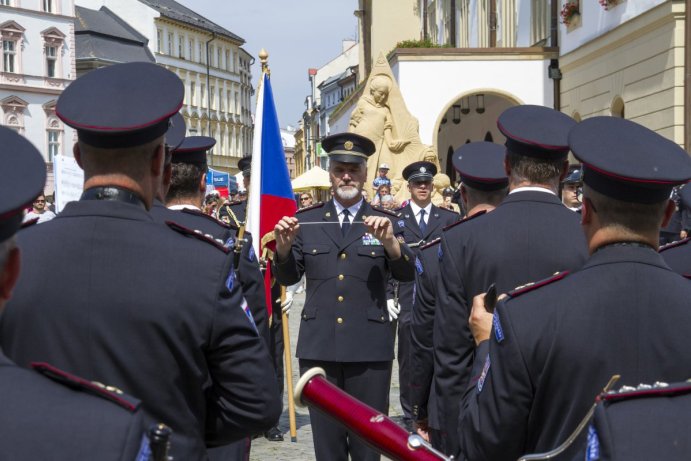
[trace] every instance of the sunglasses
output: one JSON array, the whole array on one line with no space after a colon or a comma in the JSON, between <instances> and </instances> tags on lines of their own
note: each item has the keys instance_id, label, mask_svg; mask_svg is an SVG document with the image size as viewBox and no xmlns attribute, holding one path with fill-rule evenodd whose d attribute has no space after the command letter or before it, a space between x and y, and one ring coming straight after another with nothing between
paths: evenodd
<instances>
[{"instance_id":1,"label":"sunglasses","mask_svg":"<svg viewBox=\"0 0 691 461\"><path fill-rule=\"evenodd\" d=\"M309 197L300 197L300 200L303 201L309 200Z\"/></svg>"}]
</instances>

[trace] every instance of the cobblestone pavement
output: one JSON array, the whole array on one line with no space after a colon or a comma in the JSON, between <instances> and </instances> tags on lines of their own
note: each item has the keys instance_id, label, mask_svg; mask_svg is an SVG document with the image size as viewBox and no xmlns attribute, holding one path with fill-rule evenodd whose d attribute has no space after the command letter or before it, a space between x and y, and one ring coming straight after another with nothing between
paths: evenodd
<instances>
[{"instance_id":1,"label":"cobblestone pavement","mask_svg":"<svg viewBox=\"0 0 691 461\"><path fill-rule=\"evenodd\" d=\"M279 425L284 434L284 442L270 442L262 437L253 440L250 461L307 461L315 459L313 449L312 433L308 409L296 407L297 442L290 441L287 393L287 389L284 395L284 411L281 417ZM299 372L295 355L295 349L300 321L300 313L304 304L305 294L299 294L295 296L290 318L290 345L292 350L293 378L293 385L298 382ZM402 412L400 405L399 394L398 365L394 359L390 397L390 405L389 416L400 423Z\"/></svg>"}]
</instances>

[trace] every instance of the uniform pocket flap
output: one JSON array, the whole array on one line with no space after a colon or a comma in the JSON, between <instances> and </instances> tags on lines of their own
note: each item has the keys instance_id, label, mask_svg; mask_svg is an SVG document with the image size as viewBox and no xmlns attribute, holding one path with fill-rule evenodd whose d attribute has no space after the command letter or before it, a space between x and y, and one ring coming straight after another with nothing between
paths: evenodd
<instances>
[{"instance_id":1,"label":"uniform pocket flap","mask_svg":"<svg viewBox=\"0 0 691 461\"><path fill-rule=\"evenodd\" d=\"M303 244L303 254L307 256L310 255L317 255L322 254L329 253L333 246L326 244Z\"/></svg>"},{"instance_id":2,"label":"uniform pocket flap","mask_svg":"<svg viewBox=\"0 0 691 461\"><path fill-rule=\"evenodd\" d=\"M358 254L364 256L373 257L371 258L381 257L385 257L385 251L383 246L366 246L358 248Z\"/></svg>"}]
</instances>

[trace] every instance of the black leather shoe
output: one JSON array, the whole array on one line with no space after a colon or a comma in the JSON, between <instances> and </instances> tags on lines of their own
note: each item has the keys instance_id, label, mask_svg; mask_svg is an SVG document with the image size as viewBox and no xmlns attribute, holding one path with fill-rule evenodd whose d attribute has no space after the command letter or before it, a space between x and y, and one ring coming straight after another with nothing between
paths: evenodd
<instances>
[{"instance_id":1,"label":"black leather shoe","mask_svg":"<svg viewBox=\"0 0 691 461\"><path fill-rule=\"evenodd\" d=\"M264 437L268 440L274 442L281 441L285 440L280 429L276 426L264 433Z\"/></svg>"}]
</instances>

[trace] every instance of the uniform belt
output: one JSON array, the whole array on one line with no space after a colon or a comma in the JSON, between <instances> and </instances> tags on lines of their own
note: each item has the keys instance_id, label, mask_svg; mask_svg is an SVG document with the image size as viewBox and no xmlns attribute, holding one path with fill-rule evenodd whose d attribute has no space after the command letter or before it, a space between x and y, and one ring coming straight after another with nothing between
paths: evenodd
<instances>
[{"instance_id":1,"label":"uniform belt","mask_svg":"<svg viewBox=\"0 0 691 461\"><path fill-rule=\"evenodd\" d=\"M146 210L144 202L139 195L131 191L112 186L108 186L104 187L96 187L85 190L79 200L93 200L116 201L128 203L139 206Z\"/></svg>"}]
</instances>

